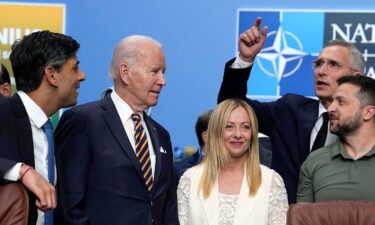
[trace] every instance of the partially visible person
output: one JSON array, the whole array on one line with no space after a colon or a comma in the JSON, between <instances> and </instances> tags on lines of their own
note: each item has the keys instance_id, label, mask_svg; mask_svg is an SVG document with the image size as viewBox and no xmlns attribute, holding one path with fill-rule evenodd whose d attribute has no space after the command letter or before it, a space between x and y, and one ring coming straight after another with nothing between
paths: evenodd
<instances>
[{"instance_id":1,"label":"partially visible person","mask_svg":"<svg viewBox=\"0 0 375 225\"><path fill-rule=\"evenodd\" d=\"M314 83L315 93L319 100L313 99L299 95L293 94L286 94L278 100L270 102L261 102L247 98L247 86L250 73L256 56L262 48L266 40L268 28L266 26L261 29L261 18L259 17L251 28L242 33L239 38L240 51L238 57L227 62L225 66L224 76L218 96L218 103L230 98L238 98L246 100L253 108L258 118L259 126L259 131L269 137L272 144L272 168L278 172L283 178L287 189L289 203L295 203L296 197L300 167L310 152L315 150L320 147L333 143L338 138L328 131L328 120L327 109L332 101L332 96L334 91L337 86L336 80L340 77L349 74L358 75L363 73L364 69L364 60L360 51L351 43L341 40L332 40L327 42L316 60L311 63L314 70Z\"/></svg>"},{"instance_id":2,"label":"partially visible person","mask_svg":"<svg viewBox=\"0 0 375 225\"><path fill-rule=\"evenodd\" d=\"M0 95L7 97L10 97L11 93L11 82L8 70L6 68L1 62L0 65Z\"/></svg>"},{"instance_id":3,"label":"partially visible person","mask_svg":"<svg viewBox=\"0 0 375 225\"><path fill-rule=\"evenodd\" d=\"M27 188L29 196L29 215L28 224L33 225L52 224L53 215L51 210L55 208L57 203L54 185L55 181L53 146L53 135L52 130L46 132L46 126L51 124L49 119L55 112L64 107L75 105L77 101L78 90L81 81L85 80L85 76L79 67L79 62L76 54L80 46L76 40L66 35L45 31L40 31L28 35L13 44L10 58L18 92L9 98L0 98L0 185L9 182L20 182ZM5 199L0 199L0 203Z\"/></svg>"},{"instance_id":4,"label":"partially visible person","mask_svg":"<svg viewBox=\"0 0 375 225\"><path fill-rule=\"evenodd\" d=\"M259 163L258 132L257 119L252 109L245 101L237 99L230 99L221 102L212 113L207 131L208 135L205 150L206 154L202 162L198 165L187 170L181 178L178 187L178 211L180 224L202 225L209 224L238 224L238 225L255 223L261 225L286 224L286 215L288 207L287 196L282 178L274 171Z\"/></svg>"},{"instance_id":5,"label":"partially visible person","mask_svg":"<svg viewBox=\"0 0 375 225\"><path fill-rule=\"evenodd\" d=\"M272 145L270 140L269 137L261 133L258 133L259 141L259 145L260 163L270 168L271 168L272 162Z\"/></svg>"},{"instance_id":6,"label":"partially visible person","mask_svg":"<svg viewBox=\"0 0 375 225\"><path fill-rule=\"evenodd\" d=\"M58 187L58 192L61 197L57 210L60 224L67 225L74 224L107 225L130 224L155 225L178 225L175 177L173 171L173 156L169 132L144 112L144 110L157 104L159 96L166 82L164 75L166 68L166 60L160 43L149 37L137 35L133 35L123 39L115 48L110 69L110 74L114 83L114 90L103 99L69 109L63 113L55 133L57 148L56 152L57 160L57 168L61 171L60 176L62 185Z\"/></svg>"},{"instance_id":7,"label":"partially visible person","mask_svg":"<svg viewBox=\"0 0 375 225\"><path fill-rule=\"evenodd\" d=\"M374 180L375 164L375 80L369 77L361 76L345 76L337 79L338 87L333 96L333 101L328 108L330 123L330 131L338 136L339 140L332 144L313 152L307 157L306 161L302 164L297 198L297 202L315 202L335 200L371 200L375 201L375 178Z\"/></svg>"},{"instance_id":8,"label":"partially visible person","mask_svg":"<svg viewBox=\"0 0 375 225\"><path fill-rule=\"evenodd\" d=\"M174 164L174 170L176 178L176 184L178 185L180 179L184 172L188 169L196 165L203 159L204 153L205 144L207 139L207 130L210 117L213 110L209 110L205 112L204 112L198 116L195 126L195 130L198 141L200 147L193 155L182 160Z\"/></svg>"}]
</instances>

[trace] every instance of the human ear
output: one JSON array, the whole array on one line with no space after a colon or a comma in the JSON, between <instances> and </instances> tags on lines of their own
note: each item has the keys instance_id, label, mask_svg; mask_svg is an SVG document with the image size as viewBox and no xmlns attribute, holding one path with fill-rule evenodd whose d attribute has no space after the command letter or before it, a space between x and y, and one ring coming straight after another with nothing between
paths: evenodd
<instances>
[{"instance_id":1,"label":"human ear","mask_svg":"<svg viewBox=\"0 0 375 225\"><path fill-rule=\"evenodd\" d=\"M49 84L56 87L58 86L58 83L56 75L57 75L57 72L52 66L48 65L44 70L44 77Z\"/></svg>"}]
</instances>

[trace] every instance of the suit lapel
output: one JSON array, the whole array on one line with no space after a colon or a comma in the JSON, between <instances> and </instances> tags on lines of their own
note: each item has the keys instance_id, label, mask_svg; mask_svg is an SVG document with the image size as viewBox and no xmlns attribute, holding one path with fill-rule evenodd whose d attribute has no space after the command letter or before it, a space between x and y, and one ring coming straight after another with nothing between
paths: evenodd
<instances>
[{"instance_id":1,"label":"suit lapel","mask_svg":"<svg viewBox=\"0 0 375 225\"><path fill-rule=\"evenodd\" d=\"M301 105L303 104L300 105L298 115L303 115L299 124L298 125L299 136L300 137L295 140L299 142L300 156L299 161L300 159L300 164L298 165L301 165L306 158L307 156L310 152L310 142L311 132L316 121L318 116L319 105L319 101L314 101L316 102L311 102L307 104ZM310 131L308 132L305 131Z\"/></svg>"},{"instance_id":2,"label":"suit lapel","mask_svg":"<svg viewBox=\"0 0 375 225\"><path fill-rule=\"evenodd\" d=\"M219 224L219 195L218 184L218 180L216 179L215 183L214 183L212 191L210 195L207 199L204 198L202 192L199 192L199 198L203 207L209 225L215 225Z\"/></svg>"},{"instance_id":3,"label":"suit lapel","mask_svg":"<svg viewBox=\"0 0 375 225\"><path fill-rule=\"evenodd\" d=\"M16 116L15 129L16 129L17 141L22 159L25 163L33 167L35 167L34 157L33 144L31 125L30 124L30 120L28 116L25 108L18 94L15 94L11 99L11 104L14 112Z\"/></svg>"},{"instance_id":4,"label":"suit lapel","mask_svg":"<svg viewBox=\"0 0 375 225\"><path fill-rule=\"evenodd\" d=\"M145 122L149 133L151 138L151 142L153 142L148 144L152 144L156 158L155 166L154 181L154 187L156 186L158 179L160 175L161 167L161 157L160 148L161 148L159 140L159 136L155 125L153 121L144 113L143 116ZM153 188L153 192L155 189L156 188Z\"/></svg>"},{"instance_id":5,"label":"suit lapel","mask_svg":"<svg viewBox=\"0 0 375 225\"><path fill-rule=\"evenodd\" d=\"M110 95L106 97L101 101L101 106L103 110L102 115L113 135L124 151L134 165L134 166L138 172L140 177L143 182L143 177L138 159L137 159L132 146L130 142L122 124L119 116L114 104L113 103L111 98Z\"/></svg>"}]
</instances>

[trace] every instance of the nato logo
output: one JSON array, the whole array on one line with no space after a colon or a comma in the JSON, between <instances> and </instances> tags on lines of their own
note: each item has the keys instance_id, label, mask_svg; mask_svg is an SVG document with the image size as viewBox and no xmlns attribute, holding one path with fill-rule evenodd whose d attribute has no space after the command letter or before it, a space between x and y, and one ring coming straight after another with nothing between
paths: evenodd
<instances>
[{"instance_id":1,"label":"nato logo","mask_svg":"<svg viewBox=\"0 0 375 225\"><path fill-rule=\"evenodd\" d=\"M254 64L248 84L248 97L255 99L266 100L273 100L287 93L294 93L306 96L315 96L314 90L312 62L318 56L326 41L333 39L343 39L350 42L355 43L356 47L363 51L364 55L371 56L371 54L367 54L368 50L375 52L375 48L368 41L374 39L375 37L367 37L370 33L375 34L374 30L366 29L366 25L362 26L363 23L368 24L374 24L375 29L375 21L359 21L364 19L364 13L334 12L312 11L291 11L281 10L259 11L240 9L238 12L238 24L237 41L239 35L252 26L257 17L262 17L262 22L261 27L268 26L268 32L267 39L262 49L256 58ZM353 21L353 17L359 20L354 24L346 21ZM374 14L371 12L369 18L374 18ZM371 75L372 67L367 69ZM368 62L368 57L364 57Z\"/></svg>"}]
</instances>

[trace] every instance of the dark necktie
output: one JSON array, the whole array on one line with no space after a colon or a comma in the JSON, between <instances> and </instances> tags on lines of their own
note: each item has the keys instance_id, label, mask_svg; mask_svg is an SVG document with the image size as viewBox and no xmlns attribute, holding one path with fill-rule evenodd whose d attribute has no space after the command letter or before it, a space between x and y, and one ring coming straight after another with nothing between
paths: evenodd
<instances>
[{"instance_id":1,"label":"dark necktie","mask_svg":"<svg viewBox=\"0 0 375 225\"><path fill-rule=\"evenodd\" d=\"M324 146L326 140L328 129L328 123L329 119L327 111L322 114L323 118L323 122L321 127L317 135L313 145L311 151L313 151Z\"/></svg>"},{"instance_id":2,"label":"dark necktie","mask_svg":"<svg viewBox=\"0 0 375 225\"><path fill-rule=\"evenodd\" d=\"M54 184L55 177L54 154L54 142L53 127L51 122L49 118L44 125L42 127L46 135L48 143L48 180L53 186ZM53 212L52 210L45 213L45 219L44 224L47 225L53 225Z\"/></svg>"},{"instance_id":3,"label":"dark necktie","mask_svg":"<svg viewBox=\"0 0 375 225\"><path fill-rule=\"evenodd\" d=\"M146 184L148 190L151 191L153 187L153 183L152 170L150 156L147 138L147 136L143 128L141 121L140 115L135 113L134 112L131 116L135 126L134 131L135 129L134 139L135 137L136 155L138 160L140 164L145 184Z\"/></svg>"}]
</instances>

